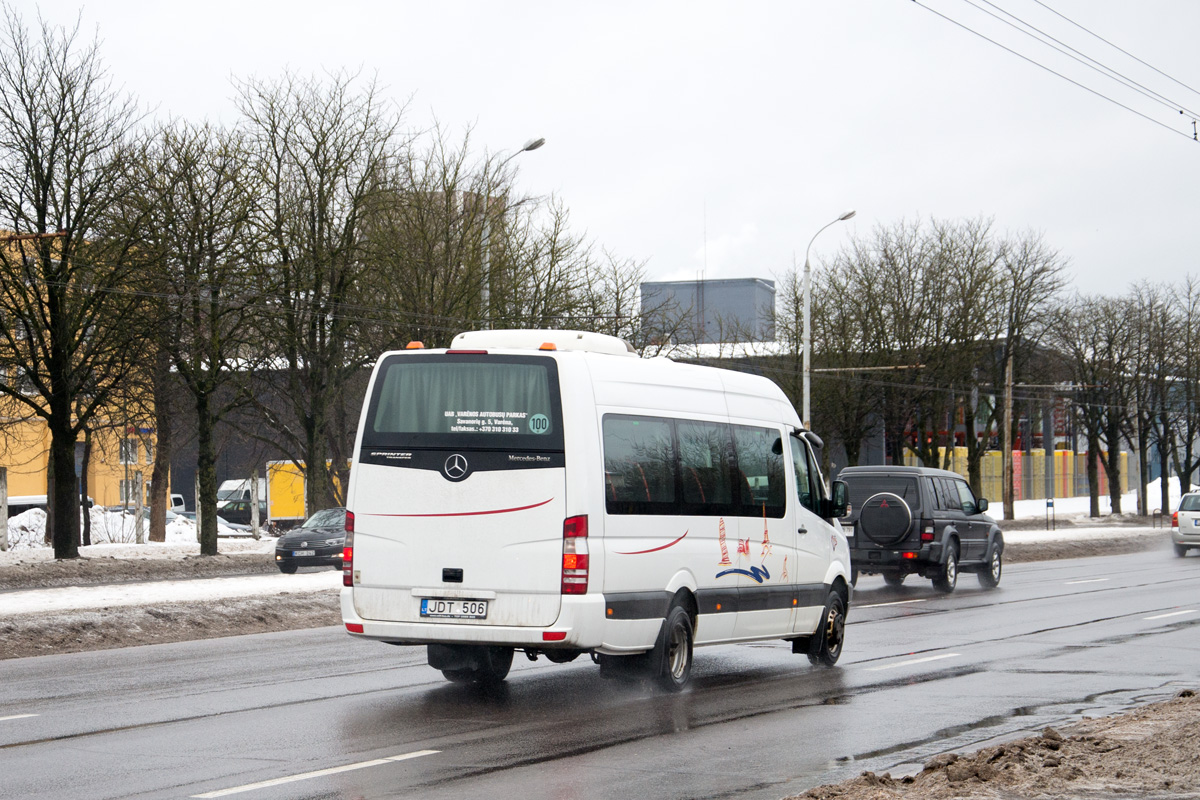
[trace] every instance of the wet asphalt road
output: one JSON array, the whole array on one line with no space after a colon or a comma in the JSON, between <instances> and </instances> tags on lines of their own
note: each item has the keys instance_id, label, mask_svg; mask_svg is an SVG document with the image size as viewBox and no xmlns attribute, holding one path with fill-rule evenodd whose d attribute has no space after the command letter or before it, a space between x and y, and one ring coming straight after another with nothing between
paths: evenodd
<instances>
[{"instance_id":1,"label":"wet asphalt road","mask_svg":"<svg viewBox=\"0 0 1200 800\"><path fill-rule=\"evenodd\" d=\"M845 653L836 669L816 669L782 642L698 649L691 691L674 697L604 680L586 657L566 666L518 658L501 694L448 684L424 663L424 650L355 642L333 628L0 662L0 798L98 798L228 796L257 800L281 798L487 797L496 800L729 797L774 799L870 770L899 772L946 750L976 748L988 741L1087 715L1100 715L1200 684L1200 555L1178 560L1166 549L1131 555L1012 565L997 591L980 590L973 575L962 575L957 593L944 597L920 579L894 590L877 578L863 578L851 608Z\"/></svg>"}]
</instances>

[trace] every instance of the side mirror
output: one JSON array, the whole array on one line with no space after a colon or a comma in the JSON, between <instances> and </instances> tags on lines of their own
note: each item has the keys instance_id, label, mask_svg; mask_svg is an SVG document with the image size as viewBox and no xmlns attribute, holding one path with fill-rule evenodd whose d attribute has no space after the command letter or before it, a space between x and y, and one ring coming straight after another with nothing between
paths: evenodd
<instances>
[{"instance_id":1,"label":"side mirror","mask_svg":"<svg viewBox=\"0 0 1200 800\"><path fill-rule=\"evenodd\" d=\"M826 501L827 505L825 510L828 512L822 516L830 518L841 518L846 516L849 504L848 486L844 481L838 480L832 481L831 491L832 497Z\"/></svg>"},{"instance_id":2,"label":"side mirror","mask_svg":"<svg viewBox=\"0 0 1200 800\"><path fill-rule=\"evenodd\" d=\"M977 513L985 513L989 507L989 503L987 498L981 498L976 499L976 507Z\"/></svg>"},{"instance_id":3,"label":"side mirror","mask_svg":"<svg viewBox=\"0 0 1200 800\"><path fill-rule=\"evenodd\" d=\"M823 449L823 441L820 436L811 431L804 431L803 434L804 438L808 441L815 450L819 450Z\"/></svg>"}]
</instances>

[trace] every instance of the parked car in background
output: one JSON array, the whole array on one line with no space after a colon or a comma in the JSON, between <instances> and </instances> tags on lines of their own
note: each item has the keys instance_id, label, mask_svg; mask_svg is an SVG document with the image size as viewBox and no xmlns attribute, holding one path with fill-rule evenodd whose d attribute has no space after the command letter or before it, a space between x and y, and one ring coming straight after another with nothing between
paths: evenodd
<instances>
[{"instance_id":1,"label":"parked car in background","mask_svg":"<svg viewBox=\"0 0 1200 800\"><path fill-rule=\"evenodd\" d=\"M318 511L308 518L301 526L282 535L276 542L276 562L282 572L290 574L296 572L299 567L318 566L331 566L342 569L342 556L346 535L345 525L347 509L339 507Z\"/></svg>"},{"instance_id":2,"label":"parked car in background","mask_svg":"<svg viewBox=\"0 0 1200 800\"><path fill-rule=\"evenodd\" d=\"M850 512L843 520L850 544L853 574L881 574L889 585L898 586L912 573L930 579L938 590L949 593L955 589L959 572L975 572L983 588L995 588L1001 580L1004 541L997 523L987 514L988 500L975 497L967 482L957 473L933 468L896 466L862 466L843 469L838 477L849 486Z\"/></svg>"},{"instance_id":3,"label":"parked car in background","mask_svg":"<svg viewBox=\"0 0 1200 800\"><path fill-rule=\"evenodd\" d=\"M1200 492L1190 492L1181 497L1179 506L1173 515L1172 526L1172 538L1176 555L1180 557L1186 556L1189 549L1194 548L1200 549Z\"/></svg>"},{"instance_id":4,"label":"parked car in background","mask_svg":"<svg viewBox=\"0 0 1200 800\"><path fill-rule=\"evenodd\" d=\"M248 500L233 500L218 504L217 509L219 516L231 523L248 526L251 524L252 503ZM259 502L259 524L264 527L267 523L267 504L264 500Z\"/></svg>"}]
</instances>

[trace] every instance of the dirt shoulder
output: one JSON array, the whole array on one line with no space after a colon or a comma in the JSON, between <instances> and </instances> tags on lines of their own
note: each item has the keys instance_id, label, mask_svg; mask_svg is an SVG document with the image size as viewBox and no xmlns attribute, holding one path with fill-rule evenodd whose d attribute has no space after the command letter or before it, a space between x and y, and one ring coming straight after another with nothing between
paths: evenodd
<instances>
[{"instance_id":1,"label":"dirt shoulder","mask_svg":"<svg viewBox=\"0 0 1200 800\"><path fill-rule=\"evenodd\" d=\"M918 774L899 778L867 772L843 783L818 787L787 800L950 800L960 798L999 800L1150 797L1200 798L1200 696L1188 688L1169 701L1151 704L1117 716L1084 720L1058 730L1048 727L1039 735L1023 738L965 755L943 754L931 759Z\"/></svg>"}]
</instances>

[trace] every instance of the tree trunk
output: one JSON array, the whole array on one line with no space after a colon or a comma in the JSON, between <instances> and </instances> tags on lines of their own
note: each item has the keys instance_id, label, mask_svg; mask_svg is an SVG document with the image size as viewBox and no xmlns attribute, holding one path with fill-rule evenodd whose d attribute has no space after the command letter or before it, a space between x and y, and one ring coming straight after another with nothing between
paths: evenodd
<instances>
[{"instance_id":1,"label":"tree trunk","mask_svg":"<svg viewBox=\"0 0 1200 800\"><path fill-rule=\"evenodd\" d=\"M216 498L217 494L216 453L209 398L206 393L198 393L195 398L197 415L197 472L200 495L197 499L200 551L202 555L218 555Z\"/></svg>"},{"instance_id":2,"label":"tree trunk","mask_svg":"<svg viewBox=\"0 0 1200 800\"><path fill-rule=\"evenodd\" d=\"M79 502L74 464L75 442L75 432L69 425L70 409L66 408L62 412L53 415L50 426L51 438L50 446L54 487L52 502L54 514L52 536L55 559L73 559L79 557Z\"/></svg>"},{"instance_id":3,"label":"tree trunk","mask_svg":"<svg viewBox=\"0 0 1200 800\"><path fill-rule=\"evenodd\" d=\"M170 356L161 348L157 357L158 364L156 370L154 412L154 425L158 440L154 463L154 470L150 474L150 542L167 542L167 501L170 496L170 451L172 444L170 437L170 410L166 401L166 391L162 386L170 377Z\"/></svg>"},{"instance_id":4,"label":"tree trunk","mask_svg":"<svg viewBox=\"0 0 1200 800\"><path fill-rule=\"evenodd\" d=\"M91 428L84 430L84 443L80 483L80 493L83 522L82 527L82 542L84 546L92 545L91 536L91 515L87 500L90 490L88 477L90 466L92 450L92 439Z\"/></svg>"},{"instance_id":5,"label":"tree trunk","mask_svg":"<svg viewBox=\"0 0 1200 800\"><path fill-rule=\"evenodd\" d=\"M305 476L306 516L332 506L329 487L330 482L325 438L326 430L323 407L314 402L313 412L307 420L306 431Z\"/></svg>"},{"instance_id":6,"label":"tree trunk","mask_svg":"<svg viewBox=\"0 0 1200 800\"><path fill-rule=\"evenodd\" d=\"M1170 427L1170 420L1164 412L1160 419L1163 433L1159 445L1160 481L1160 507L1163 514L1169 514L1171 510L1169 473L1172 447L1171 448L1172 437Z\"/></svg>"},{"instance_id":7,"label":"tree trunk","mask_svg":"<svg viewBox=\"0 0 1200 800\"><path fill-rule=\"evenodd\" d=\"M1111 510L1111 514L1120 514L1122 496L1120 482L1120 434L1118 422L1113 414L1107 426L1106 434L1108 449L1104 463L1109 483L1109 493Z\"/></svg>"},{"instance_id":8,"label":"tree trunk","mask_svg":"<svg viewBox=\"0 0 1200 800\"><path fill-rule=\"evenodd\" d=\"M1099 488L1099 451L1100 443L1097 435L1090 431L1088 435L1087 470L1090 504L1090 516L1097 519L1100 515Z\"/></svg>"}]
</instances>

